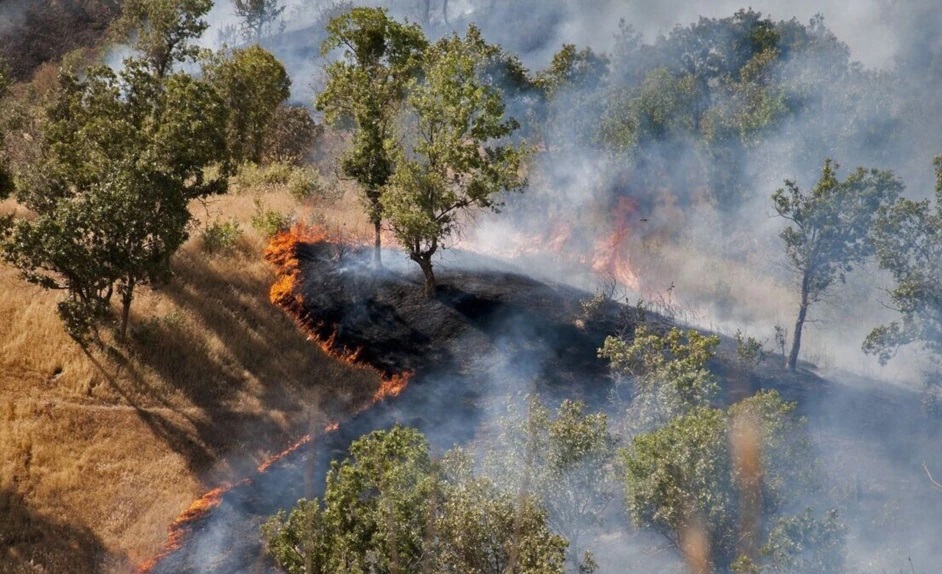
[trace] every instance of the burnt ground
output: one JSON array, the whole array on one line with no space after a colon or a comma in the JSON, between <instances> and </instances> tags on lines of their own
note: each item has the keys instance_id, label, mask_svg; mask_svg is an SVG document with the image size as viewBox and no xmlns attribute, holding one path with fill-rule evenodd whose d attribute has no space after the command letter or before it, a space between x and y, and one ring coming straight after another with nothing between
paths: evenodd
<instances>
[{"instance_id":1,"label":"burnt ground","mask_svg":"<svg viewBox=\"0 0 942 574\"><path fill-rule=\"evenodd\" d=\"M191 525L180 549L159 563L154 573L218 572L277 572L265 557L259 541L259 525L277 510L290 508L299 498L319 495L330 460L342 457L349 443L366 432L399 424L413 426L426 433L436 453L474 440L505 407L530 392L537 392L550 404L563 398L580 398L594 408L607 408L610 385L607 364L596 355L606 335L630 327L631 312L611 302L590 322L579 321L586 293L563 285L537 281L496 262L465 255L438 268L439 295L428 301L422 294L420 273L398 253L386 252L387 269L375 273L366 262L366 254L347 251L338 262L338 251L324 244L298 246L307 324L323 338L335 335L336 344L348 350L359 350L359 359L387 373L415 372L404 392L342 422L338 430L323 436L225 495L221 504ZM924 560L942 559L931 524L942 525L942 491L934 493L921 468L922 461L935 455L942 475L942 449L938 448L939 428L919 414L917 397L906 391L856 382L848 376L825 380L807 370L797 375L784 373L777 360L769 360L747 379L737 375L730 359L730 341L726 341L714 368L722 380L724 403L762 388L774 388L801 406L831 482L820 494L856 524L849 533L850 549L886 546L887 528L907 538L908 546L900 549L899 562L872 563L895 573L910 553ZM619 563L621 571L631 563L631 558ZM637 564L643 572L644 557Z\"/></svg>"}]
</instances>

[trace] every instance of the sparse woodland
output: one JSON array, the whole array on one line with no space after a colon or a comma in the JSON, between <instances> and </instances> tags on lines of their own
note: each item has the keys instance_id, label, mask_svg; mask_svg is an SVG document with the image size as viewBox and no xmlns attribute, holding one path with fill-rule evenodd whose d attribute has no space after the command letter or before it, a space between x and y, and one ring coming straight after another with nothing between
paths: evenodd
<instances>
[{"instance_id":1,"label":"sparse woodland","mask_svg":"<svg viewBox=\"0 0 942 574\"><path fill-rule=\"evenodd\" d=\"M832 476L844 454L827 451L813 403L820 386L812 349L829 331L881 365L918 364L924 437L938 437L942 395L942 143L919 120L937 115L942 74L913 60L879 72L860 65L820 15L807 22L775 20L749 8L644 37L623 19L609 51L529 37L527 32L572 13L610 10L608 3L553 0L529 16L503 1L390 1L382 8L335 1L317 10L270 0L232 2L238 24L218 31L223 46L210 50L211 0L127 0L108 7L109 29L82 52L67 44L28 74L9 40L0 46L0 477L0 572L117 572L136 567L159 552L169 523L206 489L238 481L287 444L381 402L381 370L320 343L342 361L316 350L315 317L286 316L267 299L273 277L261 254L270 241L328 238L338 267L367 256L374 277L407 276L430 312L460 289L438 284L449 248L486 251L552 255L565 280L602 285L580 302L569 329L614 325L587 357L605 368L605 388L525 394L491 405L470 442L439 449L441 439L405 425L370 431L333 458L311 495L267 518L259 534L269 564L286 572L544 574L618 571L616 545L637 549L662 571L831 574L887 565L853 553L868 542L850 522L867 497L859 477ZM317 81L290 76L297 63L278 58L297 37L290 20L311 16L307 56L318 60ZM939 497L942 451L896 482ZM513 51L529 42L548 50L541 70ZM902 77L925 76L924 92L898 90ZM293 99L301 83L315 86L310 102ZM889 508L882 518L889 529L905 520ZM893 567L900 570L908 549L894 546ZM489 33L517 27L516 38ZM281 297L303 298L295 284Z\"/></svg>"}]
</instances>

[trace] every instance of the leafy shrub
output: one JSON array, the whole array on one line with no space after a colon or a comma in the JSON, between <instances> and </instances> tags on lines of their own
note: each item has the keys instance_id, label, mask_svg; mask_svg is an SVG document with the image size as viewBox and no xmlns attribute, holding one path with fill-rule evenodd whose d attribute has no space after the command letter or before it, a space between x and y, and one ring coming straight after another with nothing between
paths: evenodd
<instances>
[{"instance_id":1,"label":"leafy shrub","mask_svg":"<svg viewBox=\"0 0 942 574\"><path fill-rule=\"evenodd\" d=\"M312 168L295 168L292 172L287 183L288 190L294 199L300 202L310 198L316 195L321 195L324 190L324 186L318 172Z\"/></svg>"},{"instance_id":2,"label":"leafy shrub","mask_svg":"<svg viewBox=\"0 0 942 574\"><path fill-rule=\"evenodd\" d=\"M288 229L293 219L288 215L269 208L260 198L255 198L254 202L255 210L251 220L252 227L267 237L272 237L281 231Z\"/></svg>"},{"instance_id":3,"label":"leafy shrub","mask_svg":"<svg viewBox=\"0 0 942 574\"><path fill-rule=\"evenodd\" d=\"M218 219L201 231L202 248L209 253L229 253L233 251L243 233L238 222L234 219L223 221Z\"/></svg>"}]
</instances>

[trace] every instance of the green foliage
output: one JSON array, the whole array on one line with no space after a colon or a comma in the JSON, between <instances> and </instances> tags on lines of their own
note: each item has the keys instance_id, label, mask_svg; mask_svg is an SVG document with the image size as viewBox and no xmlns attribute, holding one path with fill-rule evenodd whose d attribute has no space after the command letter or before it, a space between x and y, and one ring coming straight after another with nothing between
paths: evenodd
<instances>
[{"instance_id":1,"label":"green foliage","mask_svg":"<svg viewBox=\"0 0 942 574\"><path fill-rule=\"evenodd\" d=\"M765 359L767 353L762 342L751 336L744 335L738 328L734 335L734 339L736 343L737 358L740 368L747 372L749 372Z\"/></svg>"},{"instance_id":2,"label":"green foliage","mask_svg":"<svg viewBox=\"0 0 942 574\"><path fill-rule=\"evenodd\" d=\"M573 569L578 569L582 538L593 529L601 525L602 515L615 494L614 460L615 438L609 431L607 416L589 413L582 402L563 401L553 418L537 397L530 397L528 404L528 413L525 419L511 416L501 421L501 432L492 451L494 455L487 462L493 476L497 477L503 490L513 494L525 490L538 496L548 513L549 524L570 542L567 557Z\"/></svg>"},{"instance_id":3,"label":"green foliage","mask_svg":"<svg viewBox=\"0 0 942 574\"><path fill-rule=\"evenodd\" d=\"M376 260L380 258L380 225L384 217L381 197L394 168L391 147L395 126L394 119L406 95L407 85L419 72L427 41L420 28L414 24L403 24L389 18L385 10L377 8L355 8L330 20L327 26L328 36L321 49L324 56L339 48L343 49L342 58L330 63L326 70L327 84L316 100L317 109L324 112L328 124L349 124L354 128L351 145L341 161L342 171L360 184L369 217L375 228Z\"/></svg>"},{"instance_id":4,"label":"green foliage","mask_svg":"<svg viewBox=\"0 0 942 574\"><path fill-rule=\"evenodd\" d=\"M502 192L522 189L525 183L519 173L524 151L507 140L518 126L515 120L504 118L504 105L499 91L488 84L481 74L492 50L480 37L480 32L472 26L464 38L454 35L442 39L425 52L422 82L413 81L407 102L412 130L408 149L397 150L397 167L382 198L382 204L394 233L411 258L419 264L425 275L425 295L432 297L436 291L431 259L446 238L459 230L462 213L472 209L498 209Z\"/></svg>"},{"instance_id":5,"label":"green foliage","mask_svg":"<svg viewBox=\"0 0 942 574\"><path fill-rule=\"evenodd\" d=\"M254 210L251 220L252 227L266 237L270 238L289 228L292 222L291 216L275 210L267 206L259 197L254 198Z\"/></svg>"},{"instance_id":6,"label":"green foliage","mask_svg":"<svg viewBox=\"0 0 942 574\"><path fill-rule=\"evenodd\" d=\"M205 168L225 155L225 109L214 90L206 84L180 73L159 78L151 74L146 64L129 60L119 76L106 67L87 70L83 79L65 73L47 111L42 131L42 155L21 175L15 199L33 214L6 225L2 240L2 258L20 269L25 279L48 289L66 290L68 299L60 304L60 313L71 336L83 342L107 316L112 295L119 292L123 308L119 333L123 339L135 287L168 278L171 257L187 238L189 201L226 190L225 178L206 179Z\"/></svg>"},{"instance_id":7,"label":"green foliage","mask_svg":"<svg viewBox=\"0 0 942 574\"><path fill-rule=\"evenodd\" d=\"M842 571L846 534L846 528L839 520L836 510L829 510L821 520L815 518L810 508L798 515L781 517L777 519L762 550L767 566L763 571L784 574L798 572L809 574L830 574Z\"/></svg>"},{"instance_id":8,"label":"green foliage","mask_svg":"<svg viewBox=\"0 0 942 574\"><path fill-rule=\"evenodd\" d=\"M289 193L299 202L306 200L324 193L324 185L319 174L315 168L296 168L292 172L288 180L287 185Z\"/></svg>"},{"instance_id":9,"label":"green foliage","mask_svg":"<svg viewBox=\"0 0 942 574\"><path fill-rule=\"evenodd\" d=\"M291 82L282 64L269 52L255 44L248 48L233 51L228 57L217 55L204 69L205 77L217 90L229 111L227 134L231 160L237 163L249 161L257 163L262 161L270 129L278 113L279 107L289 96Z\"/></svg>"},{"instance_id":10,"label":"green foliage","mask_svg":"<svg viewBox=\"0 0 942 574\"><path fill-rule=\"evenodd\" d=\"M744 494L755 488L761 489L751 499L763 516L773 516L793 502L804 487L810 484L811 461L809 448L804 436L804 421L794 418L794 403L786 403L773 391L764 391L731 407L727 411L706 407L698 407L653 432L636 436L630 447L618 452L625 469L624 482L627 510L637 524L654 528L679 548L686 531L697 523L704 528L710 541L712 559L719 568L727 568L738 555L742 513L751 511ZM731 447L738 439L756 443L758 475L748 472L749 466L736 458L743 456Z\"/></svg>"},{"instance_id":11,"label":"green foliage","mask_svg":"<svg viewBox=\"0 0 942 574\"><path fill-rule=\"evenodd\" d=\"M217 219L203 229L200 234L203 248L206 252L213 254L220 253L230 253L234 251L243 233L238 222L234 218L227 221Z\"/></svg>"},{"instance_id":12,"label":"green foliage","mask_svg":"<svg viewBox=\"0 0 942 574\"><path fill-rule=\"evenodd\" d=\"M127 0L124 4L121 16L113 23L113 34L118 41L129 42L147 64L150 72L159 77L167 75L175 64L200 58L205 52L193 43L209 27L204 18L213 6L212 0Z\"/></svg>"},{"instance_id":13,"label":"green foliage","mask_svg":"<svg viewBox=\"0 0 942 574\"><path fill-rule=\"evenodd\" d=\"M547 530L544 511L531 498L525 497L517 505L517 497L499 492L490 481L473 476L471 459L461 450L451 451L441 463L432 462L424 436L412 429L397 427L389 431L376 431L353 442L348 459L332 464L323 501L302 501L287 515L280 513L265 525L263 533L269 553L287 572L399 572L403 574L425 572L502 574L511 568L516 572L535 574L561 574L565 541Z\"/></svg>"},{"instance_id":14,"label":"green foliage","mask_svg":"<svg viewBox=\"0 0 942 574\"><path fill-rule=\"evenodd\" d=\"M306 107L281 104L276 110L266 132L262 161L270 163L274 162L300 164L309 154L316 140L323 133L323 127L315 123Z\"/></svg>"},{"instance_id":15,"label":"green foliage","mask_svg":"<svg viewBox=\"0 0 942 574\"><path fill-rule=\"evenodd\" d=\"M608 336L599 350L599 356L608 359L617 387L631 383L629 414L627 418L630 433L655 428L678 416L686 414L696 408L706 406L715 395L718 389L715 379L707 366L719 344L719 337L705 336L696 331L673 328L662 334L645 325L639 325L631 340L618 336Z\"/></svg>"},{"instance_id":16,"label":"green foliage","mask_svg":"<svg viewBox=\"0 0 942 574\"><path fill-rule=\"evenodd\" d=\"M937 178L935 207L927 200L919 202L903 199L881 210L874 229L874 240L878 262L881 268L889 271L896 284L890 292L891 303L901 314L901 319L873 329L862 346L866 352L877 355L884 365L901 346L917 343L942 358L942 286L938 280L942 275L942 156L935 161Z\"/></svg>"},{"instance_id":17,"label":"green foliage","mask_svg":"<svg viewBox=\"0 0 942 574\"><path fill-rule=\"evenodd\" d=\"M821 177L809 193L803 192L795 181L786 180L785 187L774 192L772 199L776 213L791 223L781 233L790 267L799 284L800 305L787 367L793 371L796 367L803 327L809 306L820 300L837 281L844 282L847 274L873 252L873 244L869 239L879 213L897 199L903 188L902 182L889 171L859 168L841 182L836 175L837 165L828 158L824 165Z\"/></svg>"}]
</instances>

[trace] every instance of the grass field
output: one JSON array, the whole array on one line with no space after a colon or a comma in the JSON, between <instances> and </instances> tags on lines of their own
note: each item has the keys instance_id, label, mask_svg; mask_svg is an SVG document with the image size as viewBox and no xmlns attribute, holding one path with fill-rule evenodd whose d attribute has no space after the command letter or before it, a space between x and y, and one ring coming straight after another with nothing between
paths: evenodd
<instances>
[{"instance_id":1,"label":"grass field","mask_svg":"<svg viewBox=\"0 0 942 574\"><path fill-rule=\"evenodd\" d=\"M87 354L67 337L54 311L59 294L27 284L10 268L0 266L0 517L0 572L123 572L152 555L165 540L167 525L195 498L208 489L245 476L260 461L306 433L312 419L336 418L367 403L380 383L374 371L348 366L325 355L267 297L274 274L260 255L268 241L250 225L258 198L266 208L279 213L321 214L316 218L349 230L367 226L358 220L353 198L301 207L282 185L269 185L240 189L193 209L202 226L217 218L237 221L242 232L233 249L223 254L206 254L198 229L174 260L174 280L158 288L143 291L133 304L129 345Z\"/></svg>"}]
</instances>

